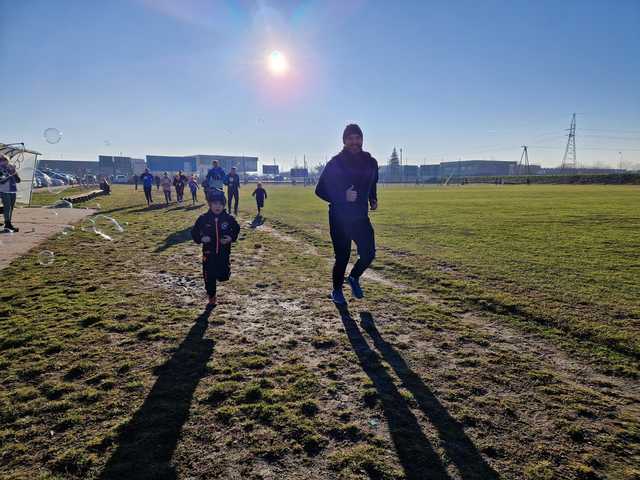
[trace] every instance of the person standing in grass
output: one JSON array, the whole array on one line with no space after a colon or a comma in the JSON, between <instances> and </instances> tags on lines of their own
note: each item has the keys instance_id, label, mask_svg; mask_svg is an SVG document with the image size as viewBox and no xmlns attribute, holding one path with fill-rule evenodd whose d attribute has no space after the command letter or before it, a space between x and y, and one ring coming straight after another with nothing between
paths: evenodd
<instances>
[{"instance_id":1,"label":"person standing in grass","mask_svg":"<svg viewBox=\"0 0 640 480\"><path fill-rule=\"evenodd\" d=\"M331 240L333 244L335 260L332 276L333 282L332 300L339 305L347 305L342 291L346 269L349 261L352 241L356 242L358 258L347 279L354 297L359 299L364 297L359 280L363 273L370 265L375 257L375 244L374 231L368 215L369 208L376 210L378 206L377 197L378 163L369 153L362 150L363 140L362 131L358 125L349 124L343 132L343 150L328 162L321 175L315 190L317 196L329 203L329 220Z\"/></svg>"},{"instance_id":2,"label":"person standing in grass","mask_svg":"<svg viewBox=\"0 0 640 480\"><path fill-rule=\"evenodd\" d=\"M227 196L229 204L229 211L231 211L232 202L234 205L234 215L238 215L239 190L240 188L240 178L237 172L236 167L232 167L230 172L225 179L225 183L228 189L227 192Z\"/></svg>"},{"instance_id":3,"label":"person standing in grass","mask_svg":"<svg viewBox=\"0 0 640 480\"><path fill-rule=\"evenodd\" d=\"M155 175L154 179L155 181L157 191L158 190L160 189L161 181L161 179L159 175Z\"/></svg>"},{"instance_id":4,"label":"person standing in grass","mask_svg":"<svg viewBox=\"0 0 640 480\"><path fill-rule=\"evenodd\" d=\"M137 174L134 174L133 179L133 180L135 187L136 192L138 189L139 178Z\"/></svg>"},{"instance_id":5,"label":"person standing in grass","mask_svg":"<svg viewBox=\"0 0 640 480\"><path fill-rule=\"evenodd\" d=\"M167 172L164 172L161 182L162 187L165 199L166 204L168 207L172 199L171 198L172 181L169 177Z\"/></svg>"},{"instance_id":6,"label":"person standing in grass","mask_svg":"<svg viewBox=\"0 0 640 480\"><path fill-rule=\"evenodd\" d=\"M154 179L153 175L150 173L148 168L145 168L145 171L141 174L140 179L143 185L143 189L148 206L153 203L152 196L152 190Z\"/></svg>"},{"instance_id":7,"label":"person standing in grass","mask_svg":"<svg viewBox=\"0 0 640 480\"><path fill-rule=\"evenodd\" d=\"M17 194L17 185L21 180L14 166L9 163L9 159L5 154L0 154L0 197L2 201L4 222L4 232L17 232L20 230L12 225L12 216L15 205Z\"/></svg>"},{"instance_id":8,"label":"person standing in grass","mask_svg":"<svg viewBox=\"0 0 640 480\"><path fill-rule=\"evenodd\" d=\"M258 183L256 188L252 194L256 199L257 208L259 217L261 214L261 209L264 208L264 201L267 197L267 193L265 189L263 188L261 183Z\"/></svg>"},{"instance_id":9,"label":"person standing in grass","mask_svg":"<svg viewBox=\"0 0 640 480\"><path fill-rule=\"evenodd\" d=\"M188 185L189 185L190 190L192 197L192 204L195 205L197 201L197 192L199 188L198 182L197 181L194 175L191 175Z\"/></svg>"},{"instance_id":10,"label":"person standing in grass","mask_svg":"<svg viewBox=\"0 0 640 480\"><path fill-rule=\"evenodd\" d=\"M214 308L217 303L216 289L217 283L229 280L231 274L230 265L231 244L236 241L239 233L240 227L235 218L225 211L225 199L223 191L212 191L207 197L209 211L199 217L196 221L191 231L192 238L196 244L202 244L203 277L209 300L207 308Z\"/></svg>"}]
</instances>

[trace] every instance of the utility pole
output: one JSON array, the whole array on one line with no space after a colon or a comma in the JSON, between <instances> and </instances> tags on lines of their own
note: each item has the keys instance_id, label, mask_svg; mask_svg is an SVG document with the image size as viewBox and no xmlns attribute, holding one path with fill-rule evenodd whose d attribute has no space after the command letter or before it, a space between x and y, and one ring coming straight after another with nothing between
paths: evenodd
<instances>
[{"instance_id":1,"label":"utility pole","mask_svg":"<svg viewBox=\"0 0 640 480\"><path fill-rule=\"evenodd\" d=\"M568 132L568 140L563 157L561 166L561 170L569 169L573 169L577 168L576 149L575 139L576 125L576 115L577 114L573 113L572 118Z\"/></svg>"},{"instance_id":2,"label":"utility pole","mask_svg":"<svg viewBox=\"0 0 640 480\"><path fill-rule=\"evenodd\" d=\"M523 149L522 153L518 167L518 175L523 175L523 169L525 173L528 177L530 174L530 167L528 155L528 147L525 145L523 145L522 148Z\"/></svg>"}]
</instances>

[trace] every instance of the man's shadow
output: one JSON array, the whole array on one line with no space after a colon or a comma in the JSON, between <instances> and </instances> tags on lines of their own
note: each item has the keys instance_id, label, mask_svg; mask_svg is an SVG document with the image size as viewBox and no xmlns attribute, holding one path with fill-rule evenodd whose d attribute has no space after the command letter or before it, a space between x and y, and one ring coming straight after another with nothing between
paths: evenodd
<instances>
[{"instance_id":1,"label":"man's shadow","mask_svg":"<svg viewBox=\"0 0 640 480\"><path fill-rule=\"evenodd\" d=\"M373 383L379 396L382 408L387 419L389 430L407 480L447 480L451 478L448 474L445 467L429 441L424 434L417 419L398 390L392 378L380 363L381 357L372 350L345 306L338 306L345 331L362 368Z\"/></svg>"},{"instance_id":2,"label":"man's shadow","mask_svg":"<svg viewBox=\"0 0 640 480\"><path fill-rule=\"evenodd\" d=\"M399 353L383 339L376 327L372 316L368 311L360 314L362 327L370 337L379 354L371 349L346 307L339 308L345 330L363 369L375 385L382 402L383 409L387 418L390 432L407 479L450 479L448 473L426 437L404 398L399 393L391 377L380 365L380 359L386 360L401 381L403 386L411 392L419 407L436 430L440 439L439 446L444 449L445 455L456 467L463 480L478 479L498 480L499 476L485 461L471 440L467 437L461 424L451 416L418 375L412 371Z\"/></svg>"},{"instance_id":3,"label":"man's shadow","mask_svg":"<svg viewBox=\"0 0 640 480\"><path fill-rule=\"evenodd\" d=\"M126 426L123 427L116 442L118 446L106 465L99 478L103 480L112 479L134 480L139 479L158 479L169 480L178 478L175 469L170 463L184 424L187 420L194 391L205 372L206 365L213 352L214 342L209 339L204 339L210 309L197 318L196 322L171 358L164 364L156 369L157 380L143 404Z\"/></svg>"}]
</instances>

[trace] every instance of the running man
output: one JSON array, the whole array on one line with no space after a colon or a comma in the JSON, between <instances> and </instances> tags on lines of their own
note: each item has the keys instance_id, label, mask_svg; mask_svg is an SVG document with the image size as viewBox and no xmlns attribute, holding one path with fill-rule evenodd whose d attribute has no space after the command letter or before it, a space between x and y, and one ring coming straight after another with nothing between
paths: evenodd
<instances>
[{"instance_id":1,"label":"running man","mask_svg":"<svg viewBox=\"0 0 640 480\"><path fill-rule=\"evenodd\" d=\"M206 192L214 189L222 191L224 183L225 178L225 174L224 170L220 167L217 160L213 160L212 164L212 168L208 170L206 177L203 183Z\"/></svg>"},{"instance_id":2,"label":"running man","mask_svg":"<svg viewBox=\"0 0 640 480\"><path fill-rule=\"evenodd\" d=\"M154 179L153 175L150 173L148 168L145 168L145 171L141 174L140 179L142 182L146 201L148 206L153 203L152 196L152 190Z\"/></svg>"},{"instance_id":3,"label":"running man","mask_svg":"<svg viewBox=\"0 0 640 480\"><path fill-rule=\"evenodd\" d=\"M236 171L236 167L232 167L230 172L227 176L224 183L228 186L227 195L229 212L231 212L232 203L235 199L233 212L236 217L238 214L239 191L240 185L240 178Z\"/></svg>"},{"instance_id":4,"label":"running man","mask_svg":"<svg viewBox=\"0 0 640 480\"><path fill-rule=\"evenodd\" d=\"M378 206L377 197L378 163L369 153L362 150L363 135L359 125L351 124L345 128L343 135L344 149L329 161L323 171L316 187L316 195L329 203L329 215L330 233L334 249L335 261L333 269L333 283L332 300L338 305L347 305L342 290L345 273L351 251L351 242L355 241L359 258L347 278L354 297L359 299L364 297L359 281L361 276L375 258L375 246L374 231L368 215L368 209L376 210Z\"/></svg>"}]
</instances>

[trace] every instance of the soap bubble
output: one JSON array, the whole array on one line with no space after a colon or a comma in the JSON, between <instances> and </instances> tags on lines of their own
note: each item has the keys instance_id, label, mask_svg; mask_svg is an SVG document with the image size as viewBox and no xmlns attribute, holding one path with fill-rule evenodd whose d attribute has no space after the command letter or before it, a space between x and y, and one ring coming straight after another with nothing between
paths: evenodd
<instances>
[{"instance_id":1,"label":"soap bubble","mask_svg":"<svg viewBox=\"0 0 640 480\"><path fill-rule=\"evenodd\" d=\"M87 217L81 222L80 226L80 230L84 232L88 232L95 233L96 228L95 224L95 220L89 217Z\"/></svg>"},{"instance_id":2,"label":"soap bubble","mask_svg":"<svg viewBox=\"0 0 640 480\"><path fill-rule=\"evenodd\" d=\"M101 207L100 203L96 203L95 208L99 210L101 209Z\"/></svg>"},{"instance_id":3,"label":"soap bubble","mask_svg":"<svg viewBox=\"0 0 640 480\"><path fill-rule=\"evenodd\" d=\"M58 129L54 128L47 128L44 132L43 134L46 141L51 144L55 144L59 143L62 137L62 134Z\"/></svg>"},{"instance_id":4,"label":"soap bubble","mask_svg":"<svg viewBox=\"0 0 640 480\"><path fill-rule=\"evenodd\" d=\"M54 253L48 250L43 250L45 251L41 251L38 255L38 263L41 265L46 266L50 266L54 261Z\"/></svg>"},{"instance_id":5,"label":"soap bubble","mask_svg":"<svg viewBox=\"0 0 640 480\"><path fill-rule=\"evenodd\" d=\"M101 214L95 216L95 225L98 230L108 233L123 233L124 229L120 223L112 217Z\"/></svg>"},{"instance_id":6,"label":"soap bubble","mask_svg":"<svg viewBox=\"0 0 640 480\"><path fill-rule=\"evenodd\" d=\"M74 232L75 231L75 227L70 225L64 227L61 233L62 235L67 236Z\"/></svg>"}]
</instances>

